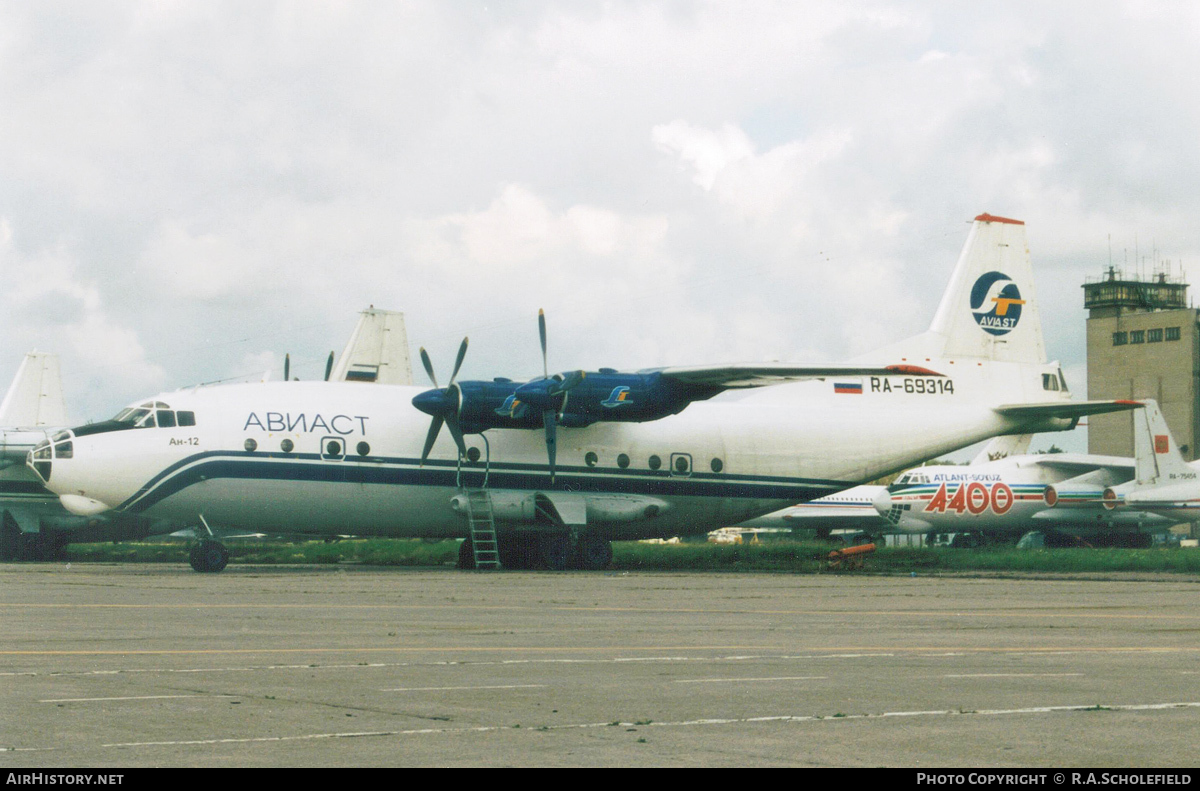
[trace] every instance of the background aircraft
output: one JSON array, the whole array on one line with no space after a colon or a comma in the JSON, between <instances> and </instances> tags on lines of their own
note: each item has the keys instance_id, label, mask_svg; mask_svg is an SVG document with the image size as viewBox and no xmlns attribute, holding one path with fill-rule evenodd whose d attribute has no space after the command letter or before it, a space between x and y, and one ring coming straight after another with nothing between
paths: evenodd
<instances>
[{"instance_id":1,"label":"background aircraft","mask_svg":"<svg viewBox=\"0 0 1200 791\"><path fill-rule=\"evenodd\" d=\"M70 511L86 515L113 511L260 531L443 538L464 536L463 561L495 565L501 553L517 564L535 554L551 568L605 566L611 556L610 541L695 534L837 491L996 435L1068 430L1082 415L1131 408L1128 402L1070 402L1058 365L1046 362L1023 223L984 214L976 218L928 333L841 365L748 364L677 367L623 374L610 369L540 376L522 384L508 379L456 383L467 345L464 340L447 386L431 390L318 382L225 385L166 393L132 406L107 423L83 427L33 450L31 464ZM222 568L228 553L215 541L202 541L194 558L198 571ZM730 390L751 390L733 398L719 395ZM545 321L539 323L545 360Z\"/></svg>"},{"instance_id":2,"label":"background aircraft","mask_svg":"<svg viewBox=\"0 0 1200 791\"><path fill-rule=\"evenodd\" d=\"M51 354L32 352L25 357L0 407L0 432L0 560L49 560L61 558L68 543L133 540L174 532L185 525L171 521L115 512L83 516L66 512L57 495L45 489L40 478L24 463L36 444L57 437L67 424L58 357ZM327 376L332 381L412 385L412 374L402 313L371 308L361 312L360 318L336 364L328 365Z\"/></svg>"},{"instance_id":3,"label":"background aircraft","mask_svg":"<svg viewBox=\"0 0 1200 791\"><path fill-rule=\"evenodd\" d=\"M891 532L914 533L972 533L986 540L1015 539L1029 532L1040 531L1054 542L1114 546L1150 546L1152 534L1167 531L1177 521L1142 510L1105 508L1099 499L1104 487L1129 481L1134 477L1135 459L1083 454L1054 453L1011 456L968 466L926 466L907 471L874 498L874 508L889 523ZM1072 497L1083 490L1094 494L1088 502L1077 502L1070 508L1051 507L1064 496L1055 493L1070 492ZM1159 408L1148 399L1146 410Z\"/></svg>"},{"instance_id":4,"label":"background aircraft","mask_svg":"<svg viewBox=\"0 0 1200 791\"><path fill-rule=\"evenodd\" d=\"M889 488L881 484L865 484L807 502L793 505L779 511L743 523L741 527L764 528L789 528L795 530L812 530L818 538L827 539L834 530L844 535L864 533L872 537L894 531L891 523L875 509L875 500ZM1025 452L1030 444L1033 435L1010 435L997 437L990 441L969 464L973 467ZM901 473L902 477L921 468Z\"/></svg>"},{"instance_id":5,"label":"background aircraft","mask_svg":"<svg viewBox=\"0 0 1200 791\"><path fill-rule=\"evenodd\" d=\"M1101 508L1113 518L1148 512L1172 523L1200 520L1200 460L1189 463L1185 461L1157 404L1147 399L1145 409L1134 413L1135 474L1123 481L1106 482L1090 480L1065 482L1047 490L1046 500L1056 512L1069 513L1082 509Z\"/></svg>"}]
</instances>

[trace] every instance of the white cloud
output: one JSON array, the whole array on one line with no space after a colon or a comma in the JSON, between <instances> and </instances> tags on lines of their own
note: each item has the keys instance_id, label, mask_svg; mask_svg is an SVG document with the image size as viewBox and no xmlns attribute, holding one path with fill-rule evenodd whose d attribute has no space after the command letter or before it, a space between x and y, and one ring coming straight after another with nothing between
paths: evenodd
<instances>
[{"instance_id":1,"label":"white cloud","mask_svg":"<svg viewBox=\"0 0 1200 791\"><path fill-rule=\"evenodd\" d=\"M984 3L967 8L920 2L487 4L153 3L131 1L63 12L51 4L7 4L0 14L0 210L9 341L107 361L78 396L102 416L145 391L235 374L288 352L318 368L368 302L407 311L412 343L452 346L470 332L472 376L540 369L533 318L542 306L551 318L553 366L640 365L764 357L838 359L925 327L973 216L985 210L1027 220L1054 356L1080 364L1083 320L1077 281L1106 265L1109 233L1119 256L1135 239L1193 267L1200 249L1195 187L1200 170L1200 86L1189 80L1200 38L1192 5Z\"/></svg>"}]
</instances>

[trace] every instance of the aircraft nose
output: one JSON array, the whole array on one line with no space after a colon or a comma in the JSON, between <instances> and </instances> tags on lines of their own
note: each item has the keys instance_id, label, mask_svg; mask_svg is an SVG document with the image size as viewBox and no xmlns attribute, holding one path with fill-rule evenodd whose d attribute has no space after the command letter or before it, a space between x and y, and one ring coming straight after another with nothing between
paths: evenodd
<instances>
[{"instance_id":1,"label":"aircraft nose","mask_svg":"<svg viewBox=\"0 0 1200 791\"><path fill-rule=\"evenodd\" d=\"M873 506L881 516L887 516L892 507L892 494L885 489L880 491L878 495L872 501Z\"/></svg>"}]
</instances>

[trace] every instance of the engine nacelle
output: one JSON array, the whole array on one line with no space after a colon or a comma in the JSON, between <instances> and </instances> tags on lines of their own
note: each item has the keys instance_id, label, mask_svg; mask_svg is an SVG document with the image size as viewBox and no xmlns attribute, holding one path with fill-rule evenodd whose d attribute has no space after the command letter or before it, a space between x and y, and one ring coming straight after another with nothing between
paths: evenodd
<instances>
[{"instance_id":1,"label":"engine nacelle","mask_svg":"<svg viewBox=\"0 0 1200 791\"><path fill-rule=\"evenodd\" d=\"M1062 483L1047 486L1044 491L1044 501L1047 506L1054 508L1070 508L1095 507L1104 495L1105 487L1083 484L1076 484Z\"/></svg>"},{"instance_id":2,"label":"engine nacelle","mask_svg":"<svg viewBox=\"0 0 1200 791\"><path fill-rule=\"evenodd\" d=\"M489 490L493 518L499 522L533 525L600 525L632 522L655 517L667 511L670 506L666 501L641 495L597 494L562 492L529 492L510 490ZM453 497L450 502L451 508L465 519L469 514L468 495L460 494Z\"/></svg>"}]
</instances>

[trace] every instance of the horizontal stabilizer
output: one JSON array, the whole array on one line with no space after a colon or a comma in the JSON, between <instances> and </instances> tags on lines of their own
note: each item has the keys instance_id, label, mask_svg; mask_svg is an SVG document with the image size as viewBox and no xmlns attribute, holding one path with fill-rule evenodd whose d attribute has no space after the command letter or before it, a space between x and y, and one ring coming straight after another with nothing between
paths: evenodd
<instances>
[{"instance_id":1,"label":"horizontal stabilizer","mask_svg":"<svg viewBox=\"0 0 1200 791\"><path fill-rule=\"evenodd\" d=\"M1019 419L1055 418L1072 419L1089 415L1131 410L1143 407L1142 402L1129 400L1094 400L1092 401L1066 401L1042 403L1002 405L995 408L996 412L1004 416Z\"/></svg>"},{"instance_id":2,"label":"horizontal stabilizer","mask_svg":"<svg viewBox=\"0 0 1200 791\"><path fill-rule=\"evenodd\" d=\"M903 375L942 376L940 374L911 366L866 366L846 364L798 365L779 363L746 363L704 366L681 366L655 369L665 378L689 385L730 389L762 387L796 381L855 376L888 376Z\"/></svg>"}]
</instances>

